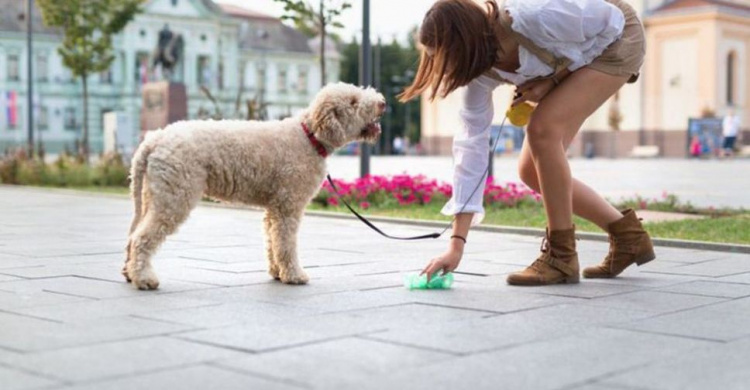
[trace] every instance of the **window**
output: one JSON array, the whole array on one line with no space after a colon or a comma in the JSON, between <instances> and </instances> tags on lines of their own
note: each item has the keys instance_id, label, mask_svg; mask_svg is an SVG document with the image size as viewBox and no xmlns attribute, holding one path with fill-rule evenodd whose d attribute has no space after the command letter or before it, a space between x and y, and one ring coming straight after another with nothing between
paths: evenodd
<instances>
[{"instance_id":1,"label":"window","mask_svg":"<svg viewBox=\"0 0 750 390\"><path fill-rule=\"evenodd\" d=\"M40 106L39 109L38 115L36 119L36 122L38 130L42 131L46 131L48 128L48 108L45 106Z\"/></svg>"},{"instance_id":2,"label":"window","mask_svg":"<svg viewBox=\"0 0 750 390\"><path fill-rule=\"evenodd\" d=\"M7 63L8 81L19 81L19 56L15 54L12 54L7 57Z\"/></svg>"},{"instance_id":3,"label":"window","mask_svg":"<svg viewBox=\"0 0 750 390\"><path fill-rule=\"evenodd\" d=\"M104 71L100 72L99 77L100 75L100 83L103 84L112 84L113 82L113 74L111 66L110 68Z\"/></svg>"},{"instance_id":4,"label":"window","mask_svg":"<svg viewBox=\"0 0 750 390\"><path fill-rule=\"evenodd\" d=\"M223 61L219 63L218 68L218 81L217 79L219 89L222 90L224 89L224 65Z\"/></svg>"},{"instance_id":5,"label":"window","mask_svg":"<svg viewBox=\"0 0 750 390\"><path fill-rule=\"evenodd\" d=\"M278 92L281 93L286 93L287 91L287 70L285 69L279 69L278 76Z\"/></svg>"},{"instance_id":6,"label":"window","mask_svg":"<svg viewBox=\"0 0 750 390\"><path fill-rule=\"evenodd\" d=\"M6 117L6 124L8 129L11 130L18 128L18 120L20 117L20 107L18 107L18 96L17 92L13 91L4 92L0 91L0 93L4 94L3 99L0 99L0 102L3 102L7 109L5 117Z\"/></svg>"},{"instance_id":7,"label":"window","mask_svg":"<svg viewBox=\"0 0 750 390\"><path fill-rule=\"evenodd\" d=\"M731 106L735 104L736 100L736 71L737 63L736 56L737 58L736 52L733 51L728 54L727 58L726 81L726 101L727 105Z\"/></svg>"},{"instance_id":8,"label":"window","mask_svg":"<svg viewBox=\"0 0 750 390\"><path fill-rule=\"evenodd\" d=\"M266 82L266 71L265 67L259 67L257 73L257 79L256 81L259 91L263 92L265 90Z\"/></svg>"},{"instance_id":9,"label":"window","mask_svg":"<svg viewBox=\"0 0 750 390\"><path fill-rule=\"evenodd\" d=\"M37 64L36 75L39 82L48 82L48 58L47 54L43 53L37 55Z\"/></svg>"},{"instance_id":10,"label":"window","mask_svg":"<svg viewBox=\"0 0 750 390\"><path fill-rule=\"evenodd\" d=\"M196 73L198 85L205 86L211 86L211 78L212 78L210 66L210 58L207 56L199 56L197 64L197 73Z\"/></svg>"},{"instance_id":11,"label":"window","mask_svg":"<svg viewBox=\"0 0 750 390\"><path fill-rule=\"evenodd\" d=\"M297 87L298 91L302 94L307 94L308 92L308 71L307 67L300 67L298 70L298 76Z\"/></svg>"},{"instance_id":12,"label":"window","mask_svg":"<svg viewBox=\"0 0 750 390\"><path fill-rule=\"evenodd\" d=\"M77 130L77 124L76 111L75 107L66 107L64 113L64 126L65 130L72 131Z\"/></svg>"},{"instance_id":13,"label":"window","mask_svg":"<svg viewBox=\"0 0 750 390\"><path fill-rule=\"evenodd\" d=\"M135 67L134 80L137 84L142 85L148 82L148 76L149 54L146 52L138 52L136 55Z\"/></svg>"}]
</instances>

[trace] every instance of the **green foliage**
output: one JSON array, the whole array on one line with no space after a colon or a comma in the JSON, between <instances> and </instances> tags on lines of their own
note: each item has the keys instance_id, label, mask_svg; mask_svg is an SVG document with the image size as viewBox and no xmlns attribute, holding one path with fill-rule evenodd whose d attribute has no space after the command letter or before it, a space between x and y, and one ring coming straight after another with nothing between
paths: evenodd
<instances>
[{"instance_id":1,"label":"green foliage","mask_svg":"<svg viewBox=\"0 0 750 390\"><path fill-rule=\"evenodd\" d=\"M396 96L403 91L406 82L403 77L406 72L415 70L419 55L414 38L415 30L411 30L405 45L399 42L395 37L389 42L382 42L379 49L376 42L372 50L380 50L380 81L379 90L390 104L382 126L390 126L391 137L408 135L413 144L420 140L420 123L421 119L420 98L410 102L409 117L409 127L406 126L406 104L398 104ZM354 84L359 84L359 56L360 44L356 39L352 39L342 50L341 81ZM381 137L381 142L390 145L391 141ZM373 55L375 61L378 57Z\"/></svg>"},{"instance_id":2,"label":"green foliage","mask_svg":"<svg viewBox=\"0 0 750 390\"><path fill-rule=\"evenodd\" d=\"M57 49L65 65L77 77L84 77L90 74L107 70L115 59L112 49L112 36L120 32L133 18L140 10L140 6L145 0L36 0L42 11L43 20L47 26L60 28L64 34L62 45Z\"/></svg>"},{"instance_id":3,"label":"green foliage","mask_svg":"<svg viewBox=\"0 0 750 390\"><path fill-rule=\"evenodd\" d=\"M63 33L64 37L61 45L58 50L64 64L75 77L81 78L83 89L83 109L84 113L82 141L82 151L86 160L88 160L88 96L87 79L89 75L109 69L115 59L112 44L112 37L124 29L127 24L141 11L140 7L146 0L36 0L41 9L44 22L47 26L59 28Z\"/></svg>"},{"instance_id":4,"label":"green foliage","mask_svg":"<svg viewBox=\"0 0 750 390\"><path fill-rule=\"evenodd\" d=\"M129 172L120 155L116 154L103 155L95 166L89 166L80 158L62 153L54 163L50 164L43 163L40 158L28 158L25 152L20 151L7 155L0 161L0 183L9 184L60 187L71 187L75 188L96 186L105 187L128 187L128 176Z\"/></svg>"},{"instance_id":5,"label":"green foliage","mask_svg":"<svg viewBox=\"0 0 750 390\"><path fill-rule=\"evenodd\" d=\"M344 27L338 20L342 13L351 7L351 2L346 0L319 0L318 6L313 6L310 2L302 0L273 0L284 5L285 14L280 19L292 21L302 32L312 36L317 35L321 36L320 58L322 83L326 84L325 42L328 31L331 27L338 28Z\"/></svg>"}]
</instances>

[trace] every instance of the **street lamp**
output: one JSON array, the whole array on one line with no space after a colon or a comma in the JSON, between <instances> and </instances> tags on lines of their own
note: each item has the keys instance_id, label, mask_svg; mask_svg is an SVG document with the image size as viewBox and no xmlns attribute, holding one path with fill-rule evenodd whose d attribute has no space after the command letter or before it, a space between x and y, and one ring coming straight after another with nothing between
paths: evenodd
<instances>
[{"instance_id":1,"label":"street lamp","mask_svg":"<svg viewBox=\"0 0 750 390\"><path fill-rule=\"evenodd\" d=\"M365 87L372 85L372 55L370 37L370 0L363 0L363 18L362 41L360 52L360 68L359 77L360 85ZM370 146L366 143L361 141L360 146L361 153L360 164L360 176L364 177L370 174Z\"/></svg>"},{"instance_id":2,"label":"street lamp","mask_svg":"<svg viewBox=\"0 0 750 390\"><path fill-rule=\"evenodd\" d=\"M258 72L258 76L262 75L262 78L258 82L259 89L258 106L258 111L257 115L259 120L266 120L267 113L265 99L265 91L268 67L267 68L266 49L266 42L269 36L269 32L261 28L257 33L260 39L261 55L260 69L262 69L262 72Z\"/></svg>"}]
</instances>

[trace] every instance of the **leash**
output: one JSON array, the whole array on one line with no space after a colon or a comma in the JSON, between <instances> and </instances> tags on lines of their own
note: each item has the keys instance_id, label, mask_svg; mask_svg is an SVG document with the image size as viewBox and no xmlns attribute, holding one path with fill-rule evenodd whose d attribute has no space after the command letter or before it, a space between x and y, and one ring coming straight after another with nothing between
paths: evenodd
<instances>
[{"instance_id":1,"label":"leash","mask_svg":"<svg viewBox=\"0 0 750 390\"><path fill-rule=\"evenodd\" d=\"M336 196L346 207L353 214L361 221L370 228L384 237L395 240L411 240L436 239L440 237L452 226L455 221L455 216L445 227L442 231L424 235L408 237L404 237L394 236L387 234L380 229L367 219L354 210L348 202L340 195L339 191L329 173L327 175L327 179L333 190ZM490 162L488 158L487 167L481 178L468 198L471 199L475 194L481 185L483 181L485 181L490 169ZM501 136L507 118L507 114L502 122L497 136L493 142L492 142L491 153L494 153L498 142ZM464 204L457 214L461 214L464 210L467 204L465 202Z\"/></svg>"}]
</instances>

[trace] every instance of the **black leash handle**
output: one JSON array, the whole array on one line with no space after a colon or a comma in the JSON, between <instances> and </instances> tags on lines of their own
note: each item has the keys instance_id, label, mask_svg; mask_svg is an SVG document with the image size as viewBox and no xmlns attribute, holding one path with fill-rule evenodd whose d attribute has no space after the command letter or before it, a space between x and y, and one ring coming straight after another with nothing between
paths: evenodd
<instances>
[{"instance_id":1,"label":"black leash handle","mask_svg":"<svg viewBox=\"0 0 750 390\"><path fill-rule=\"evenodd\" d=\"M377 227L371 222L362 216L352 208L349 204L339 193L338 189L332 179L329 173L327 179L333 190L335 194L338 198L357 218L379 234L387 238L397 240L418 240L431 238L432 239L436 239L440 237L445 231L445 230L441 233L433 233L425 235L410 237L398 237L389 235L385 233Z\"/></svg>"},{"instance_id":2,"label":"black leash handle","mask_svg":"<svg viewBox=\"0 0 750 390\"><path fill-rule=\"evenodd\" d=\"M361 221L369 227L381 235L387 238L397 240L411 240L436 239L442 236L453 224L455 218L439 233L433 233L419 236L407 237L398 237L389 235L385 233L368 220L353 209L349 204L339 193L338 189L329 174L327 174L327 179L333 190L336 196L348 209L352 213ZM471 199L488 175L490 168L490 161L488 158L488 165L480 180L468 198ZM498 135L494 142L491 142L491 148L490 153L494 153L498 142L501 136L507 117L507 115L502 121ZM463 212L467 204L465 202L460 211L456 215ZM492 138L492 134L490 132L490 139Z\"/></svg>"}]
</instances>

